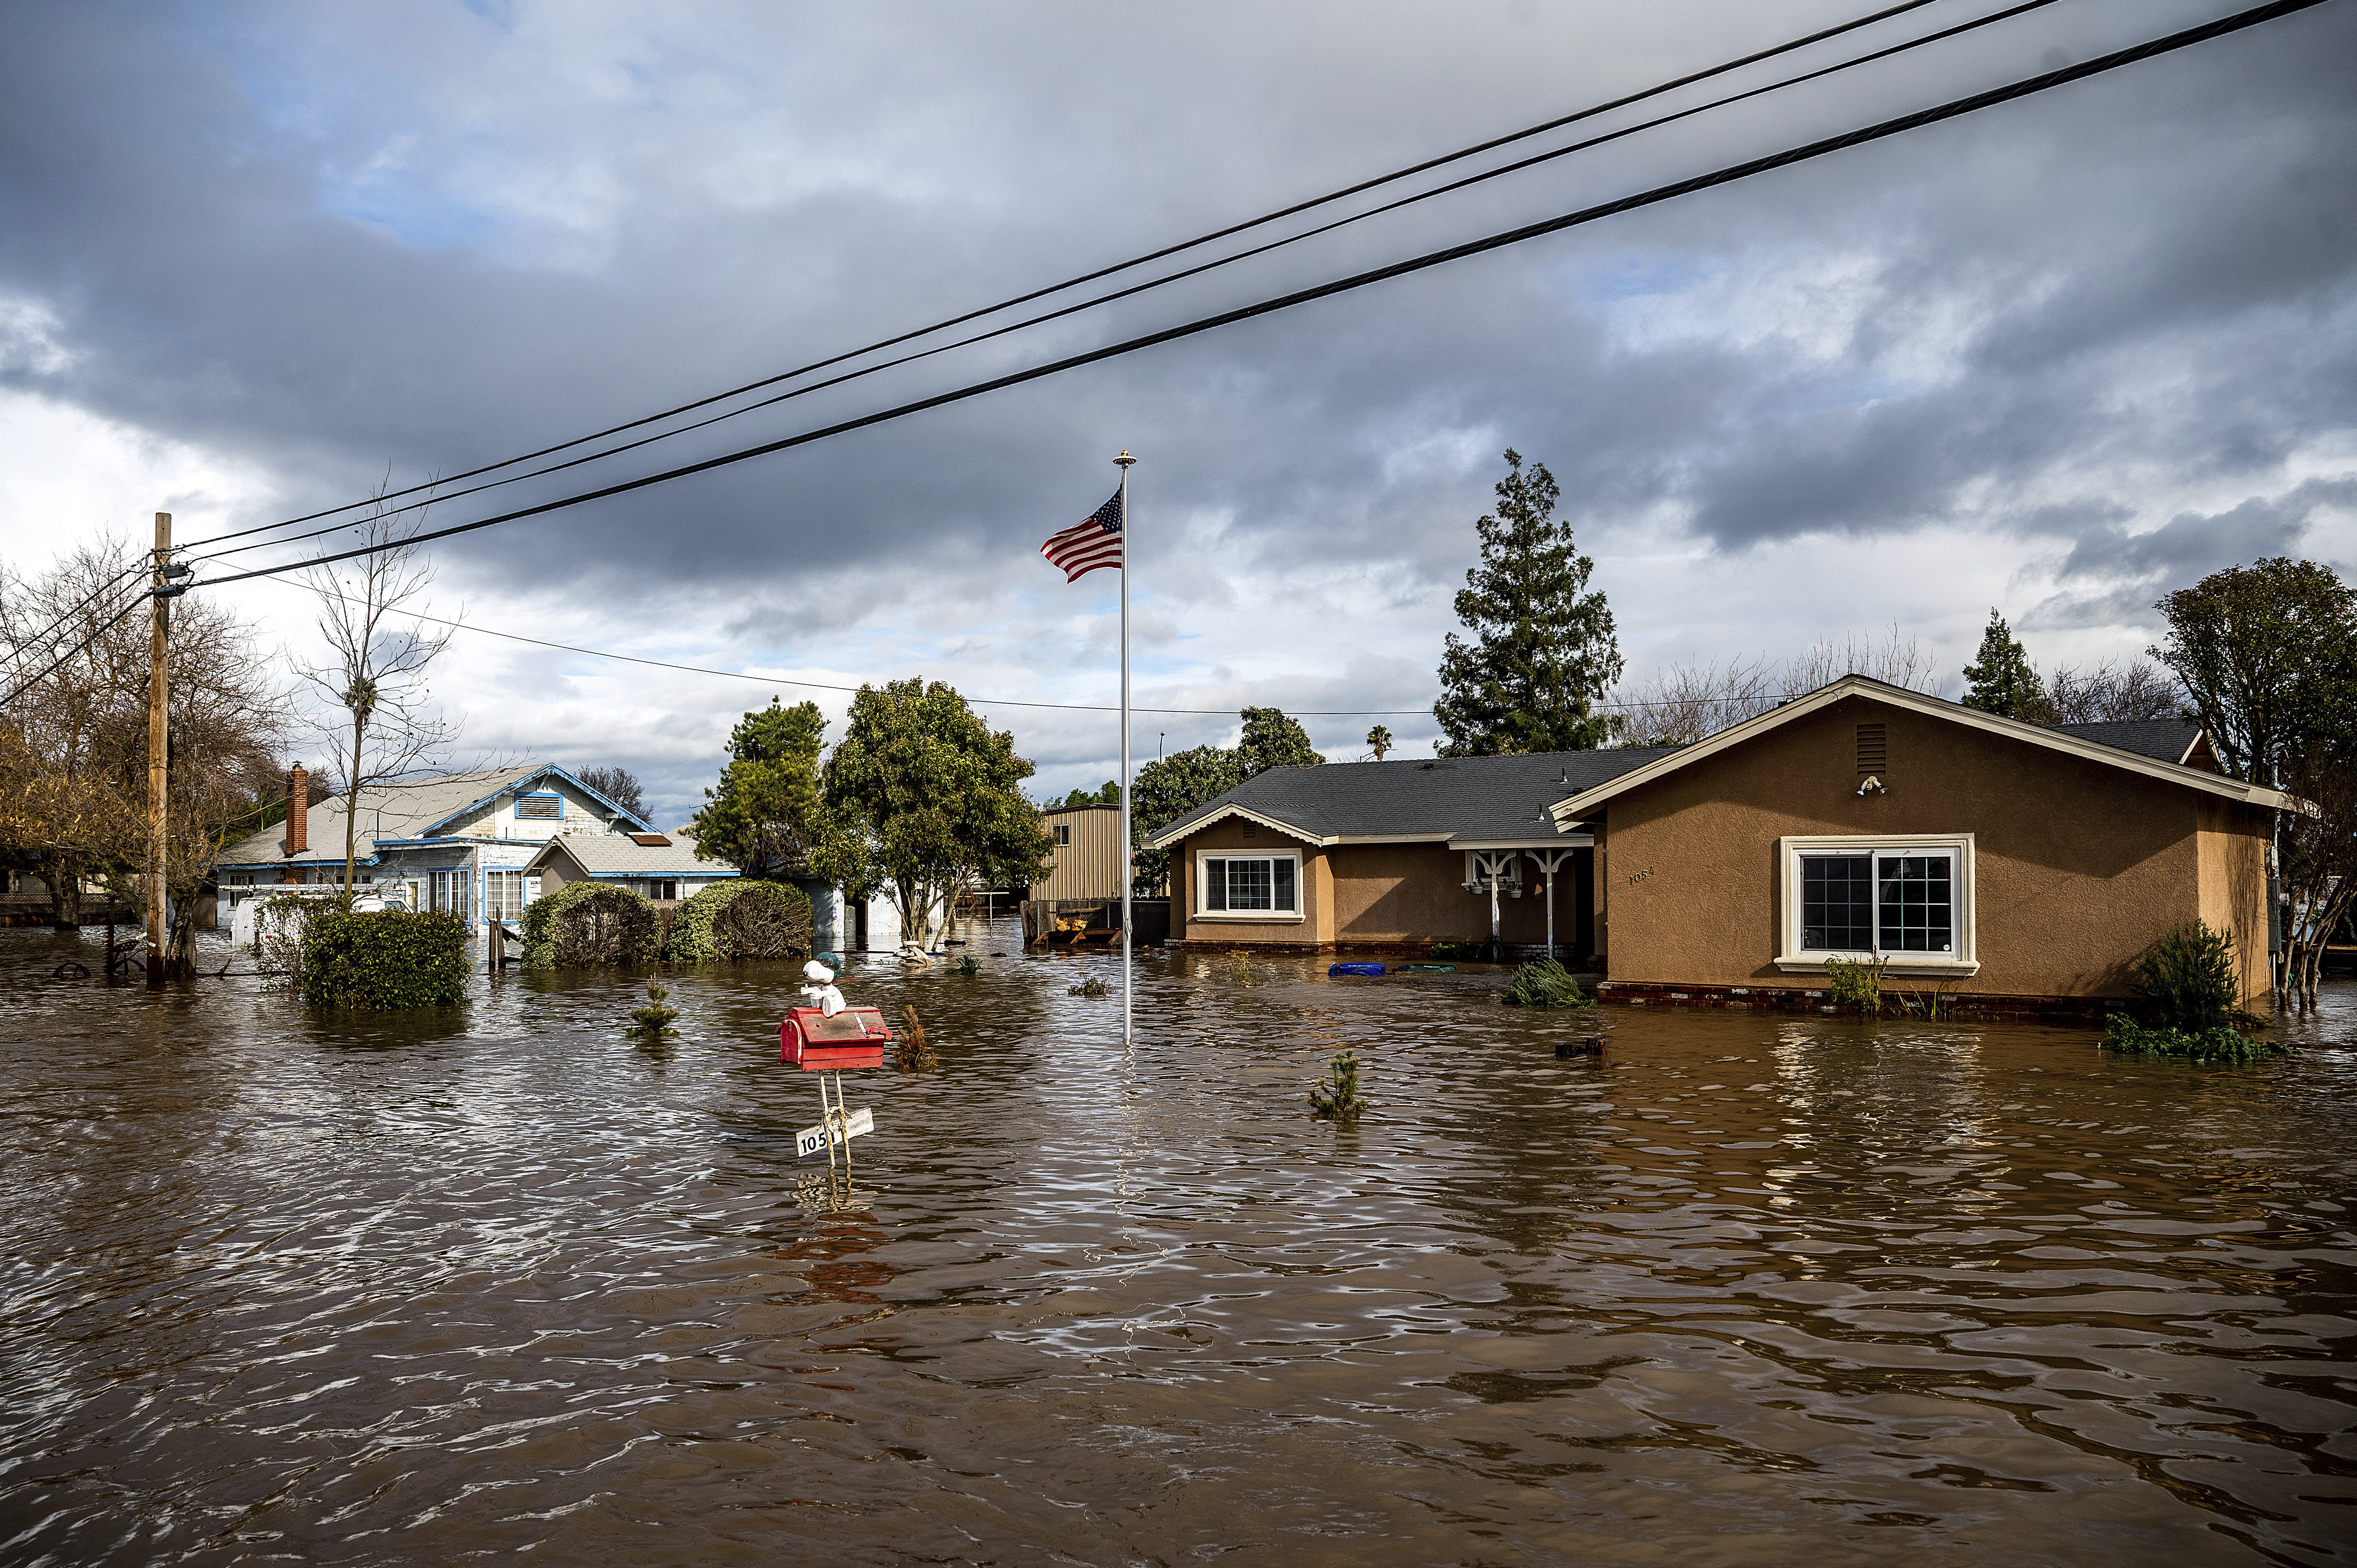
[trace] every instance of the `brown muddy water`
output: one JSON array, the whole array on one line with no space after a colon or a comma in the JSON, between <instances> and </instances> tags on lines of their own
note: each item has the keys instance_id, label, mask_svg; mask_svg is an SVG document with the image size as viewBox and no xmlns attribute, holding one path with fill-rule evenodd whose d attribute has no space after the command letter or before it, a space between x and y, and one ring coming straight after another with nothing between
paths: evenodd
<instances>
[{"instance_id":1,"label":"brown muddy water","mask_svg":"<svg viewBox=\"0 0 2357 1568\"><path fill-rule=\"evenodd\" d=\"M1066 994L1106 960L985 959L983 974L858 972L856 998L921 1010L942 1070L856 1075L849 1099L876 1112L847 1203L792 1145L818 1106L813 1080L777 1066L773 1025L791 981L771 966L678 977L679 1037L644 1047L619 1033L637 987L614 977L501 977L449 1016L335 1024L236 977L169 992L44 979L67 940L1 933L0 1560L11 1564L447 1563L523 1552L565 1565L803 1562L847 1564L2317 1564L2357 1562L2351 1316L2357 999L2344 983L2290 1062L2219 1070L2107 1058L2086 1032L1609 1010L1604 1062L1556 1059L1552 1043L1600 1026L1498 1007L1499 972L1336 982L1306 961L1146 961L1135 1049L1120 1048L1117 1002ZM1340 1046L1359 1050L1374 1108L1353 1131L1307 1115L1304 1084Z\"/></svg>"}]
</instances>

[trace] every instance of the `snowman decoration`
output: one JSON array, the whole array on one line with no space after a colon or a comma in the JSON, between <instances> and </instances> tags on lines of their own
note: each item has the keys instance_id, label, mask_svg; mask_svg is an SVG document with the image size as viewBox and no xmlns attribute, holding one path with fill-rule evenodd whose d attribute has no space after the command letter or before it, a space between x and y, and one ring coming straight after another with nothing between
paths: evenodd
<instances>
[{"instance_id":1,"label":"snowman decoration","mask_svg":"<svg viewBox=\"0 0 2357 1568\"><path fill-rule=\"evenodd\" d=\"M832 1018L842 1012L846 1004L842 993L834 984L835 972L823 962L813 960L805 965L803 974L805 983L799 990L800 1006L819 1008L824 1017Z\"/></svg>"}]
</instances>

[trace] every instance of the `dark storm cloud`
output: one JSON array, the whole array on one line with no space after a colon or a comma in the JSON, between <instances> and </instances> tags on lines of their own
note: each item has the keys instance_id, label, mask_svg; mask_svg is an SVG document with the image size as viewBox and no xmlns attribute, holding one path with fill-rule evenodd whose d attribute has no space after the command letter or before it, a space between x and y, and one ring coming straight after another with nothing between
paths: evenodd
<instances>
[{"instance_id":1,"label":"dark storm cloud","mask_svg":"<svg viewBox=\"0 0 2357 1568\"><path fill-rule=\"evenodd\" d=\"M625 12L442 9L17 5L0 73L0 290L52 310L71 364L11 383L265 465L297 505L347 498L390 465L403 481L509 455L1650 80L1844 15L1697 3L1679 7L1577 8L1218 8L1115 18L1102 9ZM1975 515L2097 554L2122 544L2103 471L2277 492L2288 456L2357 416L2349 330L2357 113L2346 90L2357 22L2338 5L2058 93L1663 209L829 443L448 545L455 571L522 597L688 601L756 642L834 635L900 585L950 576L975 601L1038 588L1037 538L1101 500L1114 446L1148 448L1139 492L1166 587L1350 564L1389 574L1398 594L1455 582L1507 443L1552 466L1589 542L1681 523L1725 552L1823 532L1873 537ZM626 472L716 452L2028 73L2050 44L2076 58L2220 13L2189 3L2061 6L1959 48L1570 165L1047 333L808 399L626 460ZM645 35L637 86L486 74L535 20ZM577 477L451 503L437 522L559 493ZM1628 326L1649 290L1662 304L1644 332Z\"/></svg>"}]
</instances>

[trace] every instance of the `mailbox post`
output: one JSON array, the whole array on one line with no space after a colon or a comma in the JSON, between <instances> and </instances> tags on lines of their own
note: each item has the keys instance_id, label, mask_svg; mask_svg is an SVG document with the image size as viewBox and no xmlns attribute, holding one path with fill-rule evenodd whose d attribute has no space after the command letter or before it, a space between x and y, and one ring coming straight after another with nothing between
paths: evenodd
<instances>
[{"instance_id":1,"label":"mailbox post","mask_svg":"<svg viewBox=\"0 0 2357 1568\"><path fill-rule=\"evenodd\" d=\"M834 1146L841 1142L846 1176L851 1168L850 1138L873 1128L872 1114L863 1110L856 1119L844 1103L840 1073L878 1067L893 1036L877 1008L852 1006L829 1017L818 1007L793 1007L780 1026L780 1061L819 1075L823 1119L815 1132L827 1152L830 1173L834 1169ZM834 1080L831 1102L828 1091L828 1075Z\"/></svg>"}]
</instances>

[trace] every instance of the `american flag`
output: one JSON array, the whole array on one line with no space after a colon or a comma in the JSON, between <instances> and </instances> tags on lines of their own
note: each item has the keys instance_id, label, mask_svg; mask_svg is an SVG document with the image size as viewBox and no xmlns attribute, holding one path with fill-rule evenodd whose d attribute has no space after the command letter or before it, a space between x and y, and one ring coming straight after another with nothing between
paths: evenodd
<instances>
[{"instance_id":1,"label":"american flag","mask_svg":"<svg viewBox=\"0 0 2357 1568\"><path fill-rule=\"evenodd\" d=\"M1066 572L1069 583L1099 567L1120 568L1124 525L1123 495L1119 490L1083 522L1057 532L1043 543L1039 552L1051 565Z\"/></svg>"}]
</instances>

